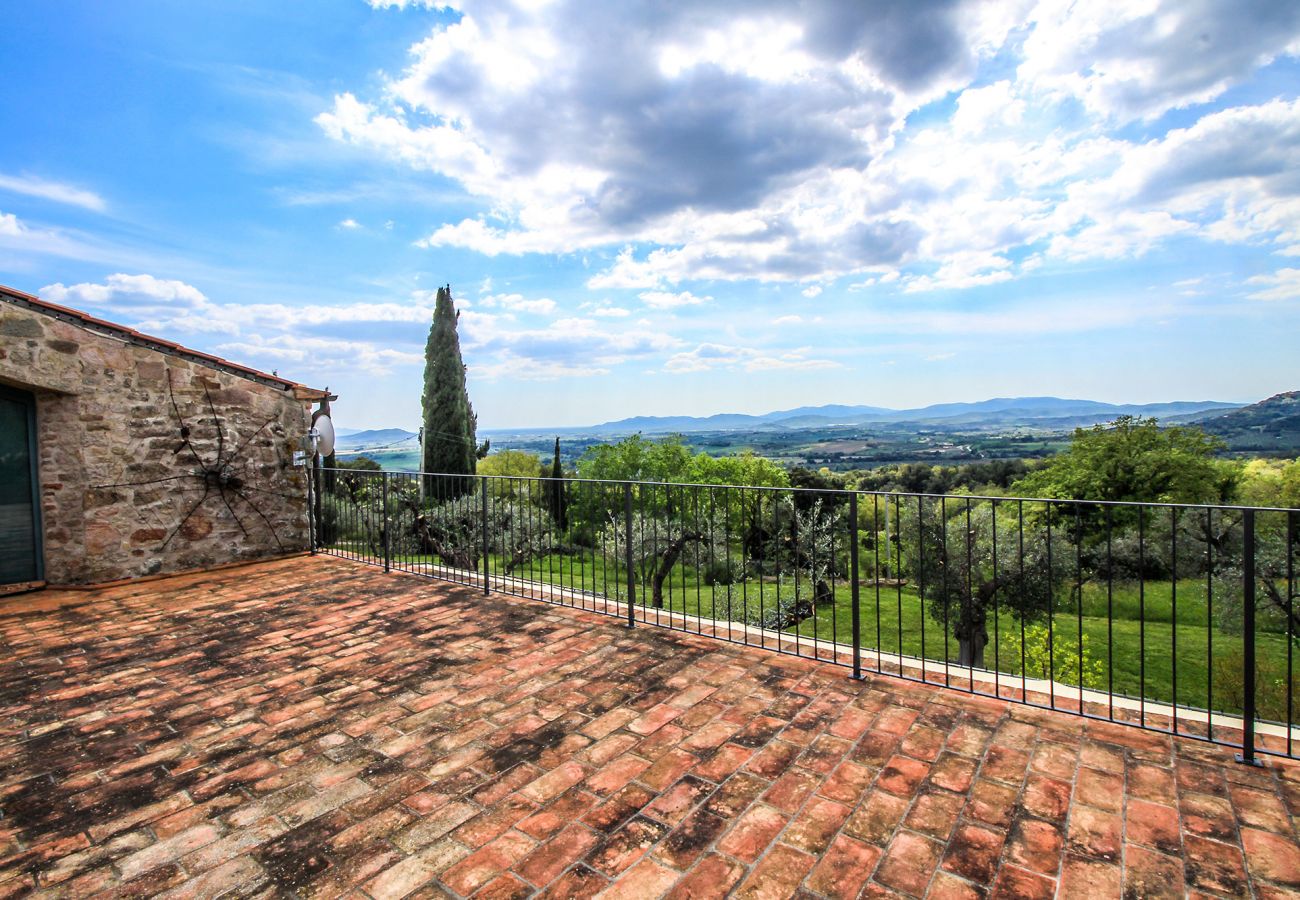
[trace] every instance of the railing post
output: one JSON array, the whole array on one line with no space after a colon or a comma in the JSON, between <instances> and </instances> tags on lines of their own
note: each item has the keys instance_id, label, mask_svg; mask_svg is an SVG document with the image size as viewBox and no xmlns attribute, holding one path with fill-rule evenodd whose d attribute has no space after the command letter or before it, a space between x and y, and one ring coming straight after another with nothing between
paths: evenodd
<instances>
[{"instance_id":1,"label":"railing post","mask_svg":"<svg viewBox=\"0 0 1300 900\"><path fill-rule=\"evenodd\" d=\"M321 458L319 454L313 454L312 468L309 474L311 499L311 508L308 514L313 517L315 525L314 529L312 553L314 554L318 545L323 547L323 519L321 489Z\"/></svg>"},{"instance_id":2,"label":"railing post","mask_svg":"<svg viewBox=\"0 0 1300 900\"><path fill-rule=\"evenodd\" d=\"M632 543L633 537L633 501L632 486L631 482L624 482L624 489L625 564L628 582L627 587L627 623L630 628L635 626L635 578Z\"/></svg>"},{"instance_id":3,"label":"railing post","mask_svg":"<svg viewBox=\"0 0 1300 900\"><path fill-rule=\"evenodd\" d=\"M858 503L858 495L856 490L849 495L850 539L851 622L853 647L853 679L861 679L861 658L859 564Z\"/></svg>"},{"instance_id":4,"label":"railing post","mask_svg":"<svg viewBox=\"0 0 1300 900\"><path fill-rule=\"evenodd\" d=\"M486 477L480 475L481 483L481 530L483 565L483 592L486 597L490 592L490 539L488 527L488 483Z\"/></svg>"},{"instance_id":5,"label":"railing post","mask_svg":"<svg viewBox=\"0 0 1300 900\"><path fill-rule=\"evenodd\" d=\"M315 504L315 493L313 488L314 478L314 465L305 472L307 489L306 493L309 546L309 555L316 555L318 536L318 523L316 519Z\"/></svg>"},{"instance_id":6,"label":"railing post","mask_svg":"<svg viewBox=\"0 0 1300 900\"><path fill-rule=\"evenodd\" d=\"M391 571L390 531L388 517L389 493L389 473L381 472L382 487L381 508L381 523L385 572Z\"/></svg>"},{"instance_id":7,"label":"railing post","mask_svg":"<svg viewBox=\"0 0 1300 900\"><path fill-rule=\"evenodd\" d=\"M1263 765L1255 754L1256 687L1256 657L1255 611L1256 599L1255 563L1255 511L1247 508L1243 513L1243 688L1244 697L1242 741L1242 752L1235 758L1240 763L1257 766Z\"/></svg>"}]
</instances>

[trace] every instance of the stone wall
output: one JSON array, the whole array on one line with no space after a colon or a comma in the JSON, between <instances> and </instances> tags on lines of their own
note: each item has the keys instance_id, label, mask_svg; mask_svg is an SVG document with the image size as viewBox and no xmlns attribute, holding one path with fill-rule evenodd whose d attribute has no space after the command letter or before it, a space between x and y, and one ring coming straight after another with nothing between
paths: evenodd
<instances>
[{"instance_id":1,"label":"stone wall","mask_svg":"<svg viewBox=\"0 0 1300 900\"><path fill-rule=\"evenodd\" d=\"M291 466L293 450L309 426L311 405L290 385L268 384L121 338L15 304L0 302L0 381L32 392L36 396L45 579L54 584L90 583L199 568L307 549L306 470Z\"/></svg>"}]
</instances>

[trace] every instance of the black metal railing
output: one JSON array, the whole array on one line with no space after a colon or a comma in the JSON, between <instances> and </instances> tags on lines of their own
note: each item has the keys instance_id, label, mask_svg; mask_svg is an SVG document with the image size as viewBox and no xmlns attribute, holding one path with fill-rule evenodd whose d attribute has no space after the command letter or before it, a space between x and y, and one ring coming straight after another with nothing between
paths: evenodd
<instances>
[{"instance_id":1,"label":"black metal railing","mask_svg":"<svg viewBox=\"0 0 1300 900\"><path fill-rule=\"evenodd\" d=\"M1300 548L1296 510L1224 506L1071 501L1016 498L389 472L325 469L317 479L312 545L322 552L494 591L619 616L630 625L651 624L845 665L857 676L870 671L1238 747L1245 762L1260 754L1297 755L1294 652L1300 633L1296 612L1295 562Z\"/></svg>"}]
</instances>

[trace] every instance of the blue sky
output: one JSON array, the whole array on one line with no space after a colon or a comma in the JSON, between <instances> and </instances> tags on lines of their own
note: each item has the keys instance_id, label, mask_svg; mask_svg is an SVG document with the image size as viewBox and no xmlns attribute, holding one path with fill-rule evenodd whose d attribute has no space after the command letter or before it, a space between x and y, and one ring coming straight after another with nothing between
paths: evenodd
<instances>
[{"instance_id":1,"label":"blue sky","mask_svg":"<svg viewBox=\"0 0 1300 900\"><path fill-rule=\"evenodd\" d=\"M335 419L352 428L415 424L432 291L449 282L462 309L461 335L480 427L586 424L633 415L750 412L829 402L898 406L1038 393L1116 401L1249 400L1300 387L1300 3L1166 0L1137 3L997 2L783 2L508 3L327 0L309 3L43 2L10 8L0 38L0 282L341 394Z\"/></svg>"}]
</instances>

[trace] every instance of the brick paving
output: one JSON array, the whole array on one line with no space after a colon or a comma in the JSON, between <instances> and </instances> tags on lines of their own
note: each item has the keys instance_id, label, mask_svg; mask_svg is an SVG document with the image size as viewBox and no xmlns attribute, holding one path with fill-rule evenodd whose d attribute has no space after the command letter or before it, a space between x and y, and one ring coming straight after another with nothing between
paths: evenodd
<instances>
[{"instance_id":1,"label":"brick paving","mask_svg":"<svg viewBox=\"0 0 1300 900\"><path fill-rule=\"evenodd\" d=\"M328 559L300 559L87 592L46 592L7 599L0 607L0 895L474 897L811 897L1286 896L1300 890L1300 854L1293 816L1300 807L1300 768L1286 763L1246 769L1212 746L885 678L853 682L841 668L647 627L632 630L594 614L504 598Z\"/></svg>"}]
</instances>

